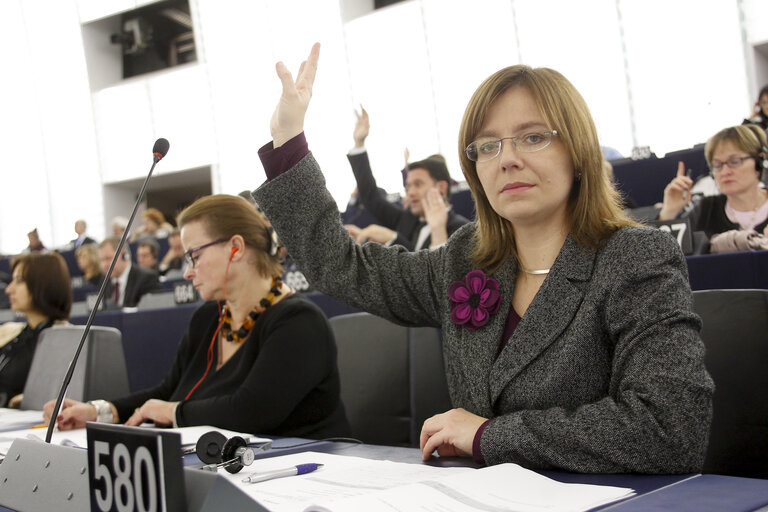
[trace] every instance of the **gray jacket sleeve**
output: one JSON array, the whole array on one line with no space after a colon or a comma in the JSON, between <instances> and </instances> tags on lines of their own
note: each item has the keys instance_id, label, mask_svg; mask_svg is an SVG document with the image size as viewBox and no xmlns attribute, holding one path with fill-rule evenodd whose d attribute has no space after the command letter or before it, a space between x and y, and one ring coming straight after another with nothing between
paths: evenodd
<instances>
[{"instance_id":1,"label":"gray jacket sleeve","mask_svg":"<svg viewBox=\"0 0 768 512\"><path fill-rule=\"evenodd\" d=\"M441 315L436 297L438 284L435 279L442 261L436 251L409 252L400 246L386 247L378 243L356 244L340 222L337 205L326 189L325 181L311 152L293 168L265 184L253 192L254 197L264 211L291 255L300 265L303 272L312 285L338 300L401 324L440 327ZM295 214L293 202L283 200L297 190L302 190L302 197L295 199L303 209L301 216Z\"/></svg>"}]
</instances>

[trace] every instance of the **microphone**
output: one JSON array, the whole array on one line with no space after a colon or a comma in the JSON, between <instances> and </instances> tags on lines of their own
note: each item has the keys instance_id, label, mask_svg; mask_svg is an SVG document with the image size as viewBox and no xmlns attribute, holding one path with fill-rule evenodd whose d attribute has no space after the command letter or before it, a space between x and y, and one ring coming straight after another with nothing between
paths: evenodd
<instances>
[{"instance_id":1,"label":"microphone","mask_svg":"<svg viewBox=\"0 0 768 512\"><path fill-rule=\"evenodd\" d=\"M66 373L53 410L46 433L45 442L50 443L58 414L67 390L73 376L74 370L94 319L103 298L117 260L120 256L140 204L144 197L147 186L156 165L167 153L169 148L169 142L164 138L158 138L152 149L153 157L153 162L140 191L127 224L117 248L107 273L103 280L98 294L87 321L80 341Z\"/></svg>"}]
</instances>

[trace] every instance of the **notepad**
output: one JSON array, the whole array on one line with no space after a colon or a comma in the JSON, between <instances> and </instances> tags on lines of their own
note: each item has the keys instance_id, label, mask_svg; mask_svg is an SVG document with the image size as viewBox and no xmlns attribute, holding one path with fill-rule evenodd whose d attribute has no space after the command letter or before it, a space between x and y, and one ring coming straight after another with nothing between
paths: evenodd
<instances>
[{"instance_id":1,"label":"notepad","mask_svg":"<svg viewBox=\"0 0 768 512\"><path fill-rule=\"evenodd\" d=\"M274 512L348 512L364 510L368 512L384 511L389 512L418 510L447 512L492 511L582 511L634 495L633 489L598 485L560 483L514 464L503 464L480 469L435 467L422 464L399 463L313 452L305 452L256 461L242 473L264 471L310 462L325 464L322 469L309 474L251 484L241 482L242 475L228 475L231 481L260 504Z\"/></svg>"}]
</instances>

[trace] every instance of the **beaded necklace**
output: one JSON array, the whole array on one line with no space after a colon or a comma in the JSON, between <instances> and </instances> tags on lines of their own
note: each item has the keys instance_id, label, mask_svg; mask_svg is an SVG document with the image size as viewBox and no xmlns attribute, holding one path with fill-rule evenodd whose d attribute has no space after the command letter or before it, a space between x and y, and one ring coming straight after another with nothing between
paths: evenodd
<instances>
[{"instance_id":1,"label":"beaded necklace","mask_svg":"<svg viewBox=\"0 0 768 512\"><path fill-rule=\"evenodd\" d=\"M224 307L222 323L223 321L222 333L226 332L225 340L231 343L238 343L245 340L253 327L258 316L277 301L279 296L283 295L283 286L281 277L274 277L268 295L260 300L259 305L249 312L242 325L236 332L232 330L231 324L232 322L231 312L227 303Z\"/></svg>"}]
</instances>

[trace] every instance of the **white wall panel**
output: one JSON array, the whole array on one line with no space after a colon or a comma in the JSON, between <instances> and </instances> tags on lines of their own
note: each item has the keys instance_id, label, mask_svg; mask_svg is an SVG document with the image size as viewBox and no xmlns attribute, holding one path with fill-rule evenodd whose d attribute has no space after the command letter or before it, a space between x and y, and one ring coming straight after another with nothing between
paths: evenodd
<instances>
[{"instance_id":1,"label":"white wall panel","mask_svg":"<svg viewBox=\"0 0 768 512\"><path fill-rule=\"evenodd\" d=\"M630 117L619 27L615 0L593 0L587 3L567 0L516 0L514 3L523 62L534 67L548 67L557 70L572 82L585 99L597 126L601 144L616 148L628 156L632 147L632 139Z\"/></svg>"},{"instance_id":2,"label":"white wall panel","mask_svg":"<svg viewBox=\"0 0 768 512\"><path fill-rule=\"evenodd\" d=\"M747 76L736 1L700 2L696 0L647 0L642 2L631 0L620 0L623 19L627 21L625 32L636 124L639 144L650 146L657 154L688 147L702 142L724 127L741 123L749 107Z\"/></svg>"},{"instance_id":3,"label":"white wall panel","mask_svg":"<svg viewBox=\"0 0 768 512\"><path fill-rule=\"evenodd\" d=\"M148 170L147 162L151 162L151 149L157 137L162 136L155 133L149 98L149 90L146 80L139 78L120 85L103 89L93 94L93 104L102 175L103 183L111 183L132 179L146 174Z\"/></svg>"},{"instance_id":4,"label":"white wall panel","mask_svg":"<svg viewBox=\"0 0 768 512\"><path fill-rule=\"evenodd\" d=\"M390 192L403 192L402 176L399 171L404 165L404 148L408 147L412 160L422 159L441 150L437 135L433 89L420 2L407 2L386 8L348 23L346 29L347 47L355 105L362 103L370 115L371 131L366 144L378 185ZM347 143L346 150L353 146L354 113L350 111L338 113L339 117L348 120L339 135ZM348 162L340 172L352 177ZM354 187L353 181L349 186L349 193Z\"/></svg>"},{"instance_id":5,"label":"white wall panel","mask_svg":"<svg viewBox=\"0 0 768 512\"><path fill-rule=\"evenodd\" d=\"M171 144L171 149L158 172L169 172L210 165L214 159L216 139L214 135L210 92L204 67L197 65L190 65L151 75L146 79L149 92L149 105L152 122L152 140L142 155L146 161L151 155L152 144L157 137L165 137ZM138 176L146 175L146 169L138 169ZM136 133L142 138L147 135Z\"/></svg>"}]
</instances>

